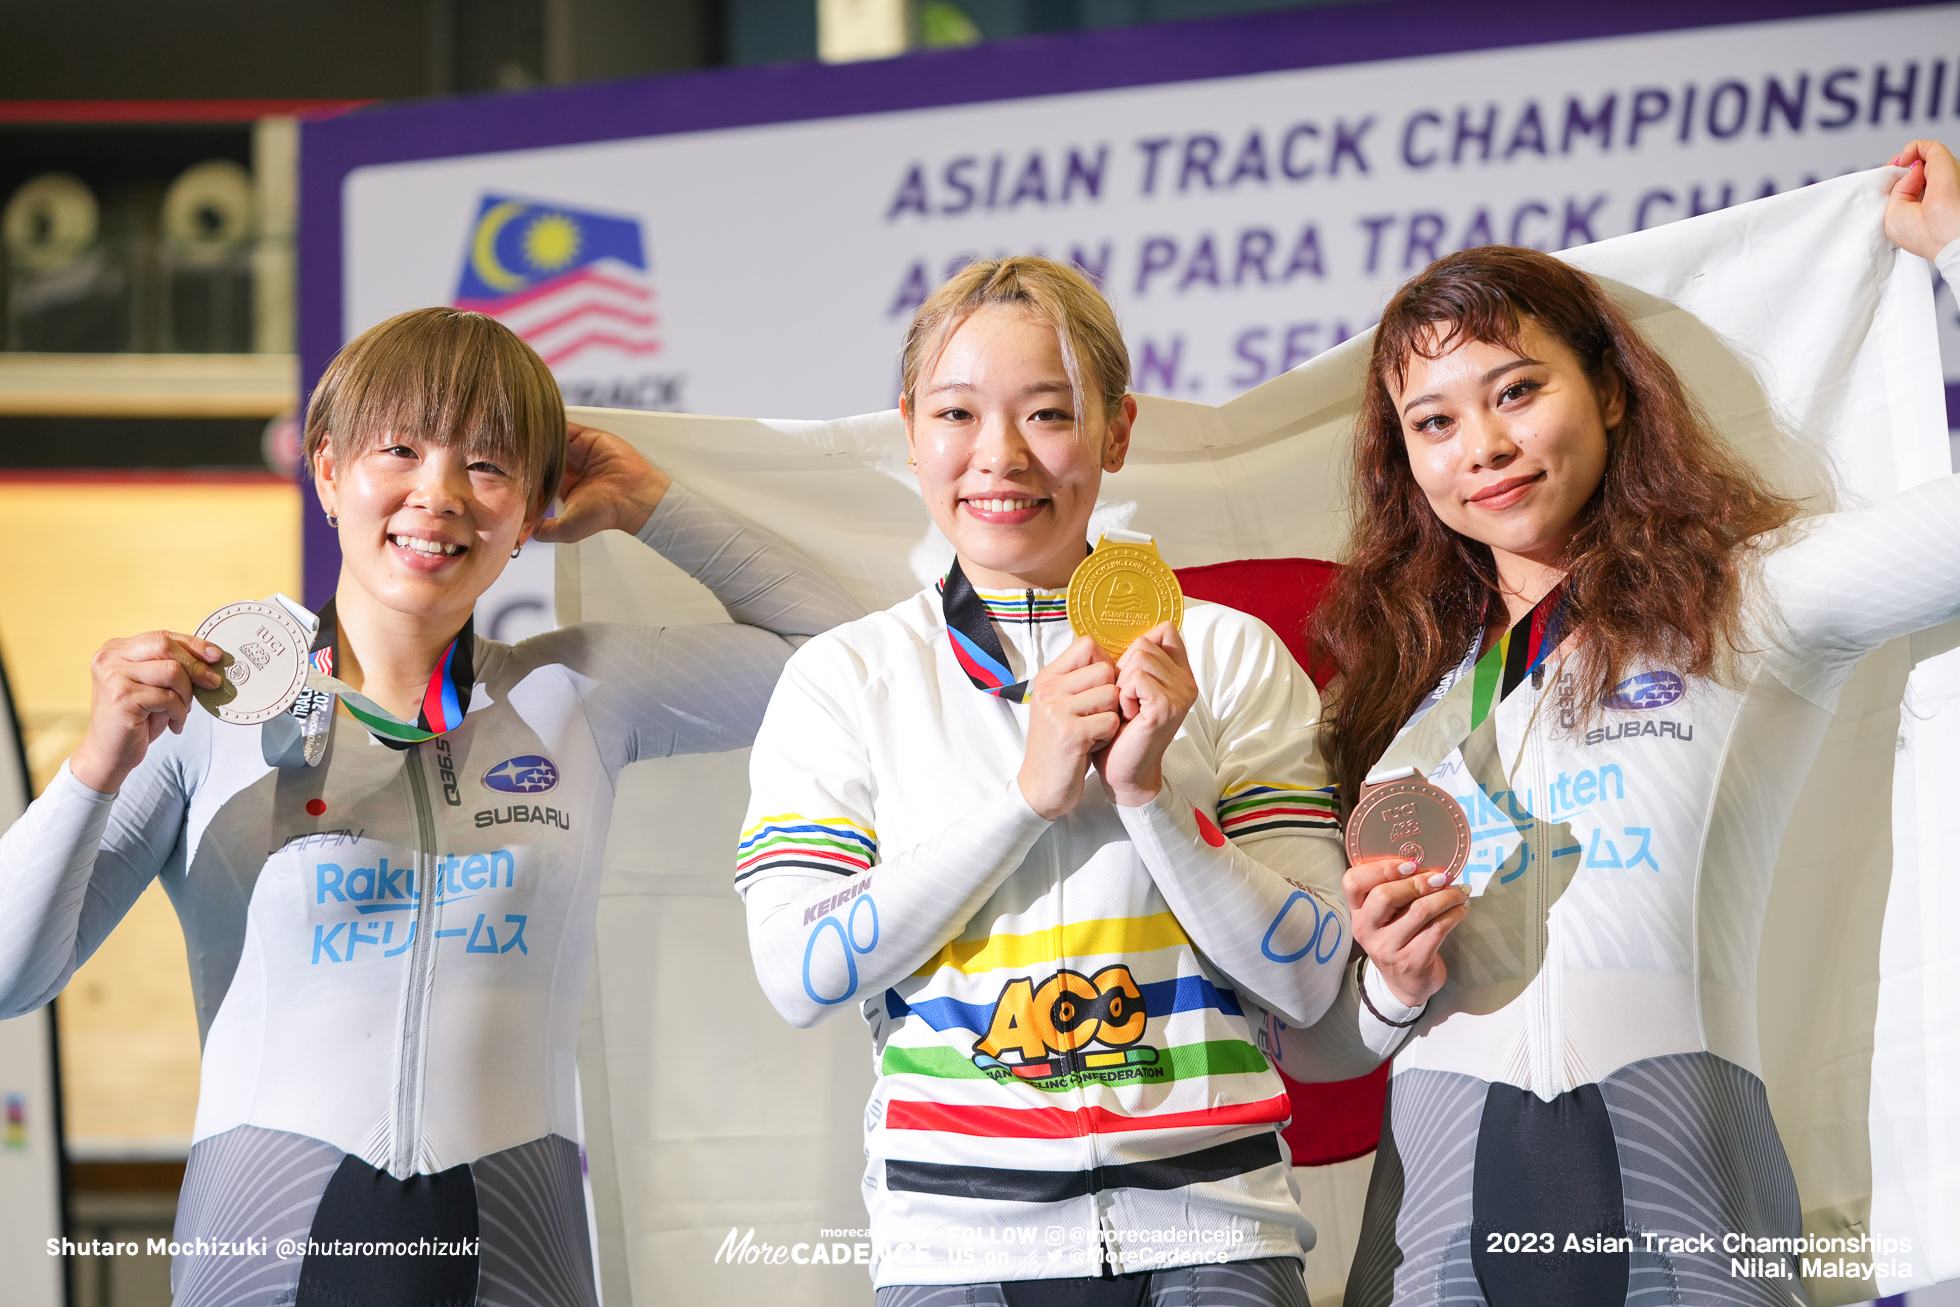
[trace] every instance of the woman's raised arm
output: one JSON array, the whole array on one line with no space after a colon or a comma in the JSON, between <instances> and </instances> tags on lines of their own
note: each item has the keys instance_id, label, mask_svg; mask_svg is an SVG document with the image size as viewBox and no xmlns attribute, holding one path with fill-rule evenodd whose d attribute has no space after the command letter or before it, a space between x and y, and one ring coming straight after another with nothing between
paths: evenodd
<instances>
[{"instance_id":1,"label":"woman's raised arm","mask_svg":"<svg viewBox=\"0 0 1960 1307\"><path fill-rule=\"evenodd\" d=\"M811 636L863 614L859 603L797 550L752 523L673 483L616 435L574 427L563 515L540 525L538 537L567 544L608 528L627 530L708 587L733 621L663 628L587 623L538 636L518 647L525 662L561 662L581 674L580 692L606 755L616 763L680 753L717 751L746 746L754 737L777 678L792 651Z\"/></svg>"}]
</instances>

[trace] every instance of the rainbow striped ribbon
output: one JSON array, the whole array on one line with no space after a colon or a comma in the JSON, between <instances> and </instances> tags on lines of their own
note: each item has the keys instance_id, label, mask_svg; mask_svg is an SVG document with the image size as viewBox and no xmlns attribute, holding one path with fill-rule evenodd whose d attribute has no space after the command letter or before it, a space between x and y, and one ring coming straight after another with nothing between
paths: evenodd
<instances>
[{"instance_id":1,"label":"rainbow striped ribbon","mask_svg":"<svg viewBox=\"0 0 1960 1307\"><path fill-rule=\"evenodd\" d=\"M337 663L337 626L333 599L329 599L319 612L319 627L308 656L314 675L308 678L312 688L332 690L351 714L385 744L401 750L449 732L461 724L469 706L474 679L473 616L443 652L430 676L416 724L406 723L333 676Z\"/></svg>"},{"instance_id":2,"label":"rainbow striped ribbon","mask_svg":"<svg viewBox=\"0 0 1960 1307\"><path fill-rule=\"evenodd\" d=\"M1502 700L1510 695L1556 648L1562 635L1565 584L1562 580L1478 659L1473 669L1470 730L1474 732Z\"/></svg>"},{"instance_id":3,"label":"rainbow striped ribbon","mask_svg":"<svg viewBox=\"0 0 1960 1307\"><path fill-rule=\"evenodd\" d=\"M1005 653L983 601L956 561L940 584L943 614L954 656L973 685L984 692L1012 703L1026 702L1029 680L1014 681Z\"/></svg>"},{"instance_id":4,"label":"rainbow striped ribbon","mask_svg":"<svg viewBox=\"0 0 1960 1307\"><path fill-rule=\"evenodd\" d=\"M1500 703L1536 672L1556 649L1567 628L1566 591L1562 581L1488 649L1476 657L1483 632L1478 630L1460 662L1418 707L1368 773L1364 785L1387 782L1410 774L1429 775L1484 725Z\"/></svg>"}]
</instances>

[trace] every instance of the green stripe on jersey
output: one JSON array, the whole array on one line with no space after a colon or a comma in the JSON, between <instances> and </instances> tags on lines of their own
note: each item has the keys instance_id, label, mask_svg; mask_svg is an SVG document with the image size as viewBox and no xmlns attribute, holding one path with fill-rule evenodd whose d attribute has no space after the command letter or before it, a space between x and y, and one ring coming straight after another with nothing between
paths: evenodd
<instances>
[{"instance_id":1,"label":"green stripe on jersey","mask_svg":"<svg viewBox=\"0 0 1960 1307\"><path fill-rule=\"evenodd\" d=\"M951 1047L886 1047L881 1066L882 1075L911 1074L957 1079L989 1079L1026 1084L1053 1094L1088 1084L1120 1085L1126 1082L1158 1083L1216 1075L1262 1073L1270 1066L1257 1048L1241 1040L1218 1040L1161 1049L1157 1063L1085 1070L1038 1081L983 1071Z\"/></svg>"}]
</instances>

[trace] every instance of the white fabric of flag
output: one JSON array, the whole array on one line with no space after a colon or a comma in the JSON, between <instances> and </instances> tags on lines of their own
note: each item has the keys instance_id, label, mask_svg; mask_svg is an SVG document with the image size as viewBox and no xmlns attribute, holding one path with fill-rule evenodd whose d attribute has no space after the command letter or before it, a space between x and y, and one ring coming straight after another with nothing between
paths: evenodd
<instances>
[{"instance_id":1,"label":"white fabric of flag","mask_svg":"<svg viewBox=\"0 0 1960 1307\"><path fill-rule=\"evenodd\" d=\"M675 1302L733 1282L713 1255L731 1226L783 1244L862 1224L860 1118L870 1083L869 1038L852 1018L796 1032L770 1010L749 973L742 914L729 882L747 780L746 753L635 765L625 775L607 859L599 954L580 1056L606 1294ZM1937 879L1960 840L1960 651L1960 622L1881 647L1855 673L1783 842L1758 970L1762 1075L1799 1184L1806 1233L1910 1238L1910 1279L1878 1279L1868 1290L1884 1294L1960 1276L1960 935L1947 926ZM1951 471L1928 265L1895 249L1881 232L1885 193L1899 170L1879 169L1572 251L1562 257L1603 279L1736 447L1814 510L1860 506ZM1264 557L1336 558L1346 530L1347 443L1372 337L1364 334L1217 408L1144 396L1127 467L1106 479L1091 530L1124 525L1150 531L1173 567ZM681 482L791 540L875 611L936 580L952 557L916 492L896 411L828 421L760 420L576 409L573 419L621 433ZM559 621L726 621L702 588L622 535L560 550ZM1314 1302L1339 1301L1370 1159L1300 1173L1306 1210L1322 1237L1307 1270ZM863 1302L862 1269L744 1267L739 1293L776 1292L802 1302ZM1835 1280L1815 1301L1843 1301Z\"/></svg>"}]
</instances>

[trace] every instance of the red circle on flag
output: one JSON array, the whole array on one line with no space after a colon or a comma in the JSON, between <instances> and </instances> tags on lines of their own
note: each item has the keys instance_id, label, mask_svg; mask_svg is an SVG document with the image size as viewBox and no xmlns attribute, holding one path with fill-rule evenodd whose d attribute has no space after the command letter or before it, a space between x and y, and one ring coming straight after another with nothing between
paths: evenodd
<instances>
[{"instance_id":1,"label":"red circle on flag","mask_svg":"<svg viewBox=\"0 0 1960 1307\"><path fill-rule=\"evenodd\" d=\"M305 811L310 815L316 817L323 815L326 810L326 804L322 799L316 798L308 801L305 805Z\"/></svg>"}]
</instances>

